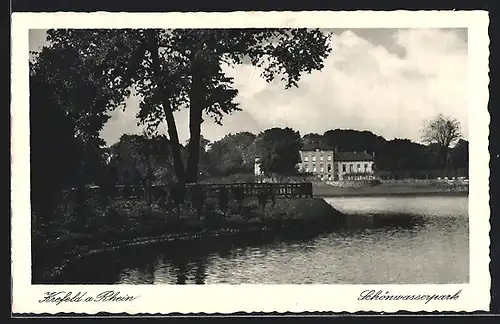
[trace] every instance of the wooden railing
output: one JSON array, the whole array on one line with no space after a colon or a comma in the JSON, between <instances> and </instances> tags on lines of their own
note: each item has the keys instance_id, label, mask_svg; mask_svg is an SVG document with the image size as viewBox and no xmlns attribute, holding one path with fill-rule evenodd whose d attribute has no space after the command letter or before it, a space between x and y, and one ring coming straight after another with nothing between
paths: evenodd
<instances>
[{"instance_id":1,"label":"wooden railing","mask_svg":"<svg viewBox=\"0 0 500 324\"><path fill-rule=\"evenodd\" d=\"M228 189L230 192L234 192L236 188L242 189L244 197L258 197L261 193L266 192L277 197L292 198L303 198L312 197L312 183L235 183L233 184L211 184L187 185L187 187L200 186L205 190L207 197L218 197L222 188Z\"/></svg>"},{"instance_id":2,"label":"wooden railing","mask_svg":"<svg viewBox=\"0 0 500 324\"><path fill-rule=\"evenodd\" d=\"M188 184L184 186L174 185L160 185L152 186L150 193L143 186L123 185L119 185L107 188L102 188L97 186L85 188L84 190L79 192L85 196L105 196L109 198L143 199L149 196L154 200L164 199L169 200L175 196L192 196L194 191L206 198L220 198L221 195L226 195L230 198L243 199L251 197L262 198L263 195L272 199L277 198L287 198L296 199L313 197L313 192L312 183L234 183L232 184ZM77 188L66 192L68 195L77 194Z\"/></svg>"}]
</instances>

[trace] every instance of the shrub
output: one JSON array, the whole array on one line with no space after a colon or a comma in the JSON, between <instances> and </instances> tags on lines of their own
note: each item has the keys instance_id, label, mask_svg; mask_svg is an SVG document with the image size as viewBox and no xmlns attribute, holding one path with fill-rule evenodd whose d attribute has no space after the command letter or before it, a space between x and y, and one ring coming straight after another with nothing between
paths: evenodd
<instances>
[{"instance_id":1,"label":"shrub","mask_svg":"<svg viewBox=\"0 0 500 324\"><path fill-rule=\"evenodd\" d=\"M267 190L262 190L258 195L258 200L260 207L261 205L262 211L264 211L267 204L269 195L269 191Z\"/></svg>"},{"instance_id":2,"label":"shrub","mask_svg":"<svg viewBox=\"0 0 500 324\"><path fill-rule=\"evenodd\" d=\"M238 203L238 212L241 212L242 205L245 198L245 193L244 188L240 187L235 187L233 188L232 189L232 193Z\"/></svg>"},{"instance_id":3,"label":"shrub","mask_svg":"<svg viewBox=\"0 0 500 324\"><path fill-rule=\"evenodd\" d=\"M199 217L201 216L201 212L203 209L204 204L206 199L206 195L205 191L202 186L198 185L195 185L190 188L191 199L193 206L194 206Z\"/></svg>"},{"instance_id":4,"label":"shrub","mask_svg":"<svg viewBox=\"0 0 500 324\"><path fill-rule=\"evenodd\" d=\"M219 193L219 206L221 210L225 213L227 211L229 202L229 192L227 188L225 187L221 187Z\"/></svg>"},{"instance_id":5,"label":"shrub","mask_svg":"<svg viewBox=\"0 0 500 324\"><path fill-rule=\"evenodd\" d=\"M177 184L172 186L170 196L175 205L178 206L184 204L185 198L185 187L182 185Z\"/></svg>"}]
</instances>

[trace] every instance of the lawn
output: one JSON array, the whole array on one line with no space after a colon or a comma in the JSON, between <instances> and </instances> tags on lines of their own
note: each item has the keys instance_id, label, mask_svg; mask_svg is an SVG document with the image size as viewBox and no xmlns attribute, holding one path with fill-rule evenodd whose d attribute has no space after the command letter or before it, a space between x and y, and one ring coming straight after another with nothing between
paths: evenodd
<instances>
[{"instance_id":1,"label":"lawn","mask_svg":"<svg viewBox=\"0 0 500 324\"><path fill-rule=\"evenodd\" d=\"M377 185L372 185L368 184L360 186L335 186L324 183L317 183L313 184L313 196L318 197L354 196L362 196L415 195L446 194L455 195L464 195L468 194L468 184L461 182L450 182L434 180L394 180L392 181L385 181Z\"/></svg>"}]
</instances>

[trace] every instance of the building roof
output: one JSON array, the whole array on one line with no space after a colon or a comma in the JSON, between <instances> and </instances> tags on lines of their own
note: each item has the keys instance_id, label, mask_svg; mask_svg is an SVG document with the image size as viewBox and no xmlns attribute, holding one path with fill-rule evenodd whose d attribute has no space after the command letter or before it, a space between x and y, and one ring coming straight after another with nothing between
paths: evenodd
<instances>
[{"instance_id":1,"label":"building roof","mask_svg":"<svg viewBox=\"0 0 500 324\"><path fill-rule=\"evenodd\" d=\"M366 152L337 152L335 155L335 160L338 161L374 161L374 156Z\"/></svg>"}]
</instances>

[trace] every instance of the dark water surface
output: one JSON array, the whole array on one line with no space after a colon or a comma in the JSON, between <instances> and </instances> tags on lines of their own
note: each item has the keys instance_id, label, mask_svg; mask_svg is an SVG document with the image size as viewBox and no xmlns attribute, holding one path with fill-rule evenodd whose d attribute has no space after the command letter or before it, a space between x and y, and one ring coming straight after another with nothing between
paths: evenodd
<instances>
[{"instance_id":1,"label":"dark water surface","mask_svg":"<svg viewBox=\"0 0 500 324\"><path fill-rule=\"evenodd\" d=\"M345 225L332 232L313 237L305 237L297 233L289 237L279 237L268 235L254 235L244 238L205 239L201 241L182 242L135 247L89 257L71 266L64 275L64 281L76 283L159 284L243 284L261 283L272 284L387 284L465 283L469 277L468 197L371 197L331 198L325 199L335 208L350 215Z\"/></svg>"}]
</instances>

